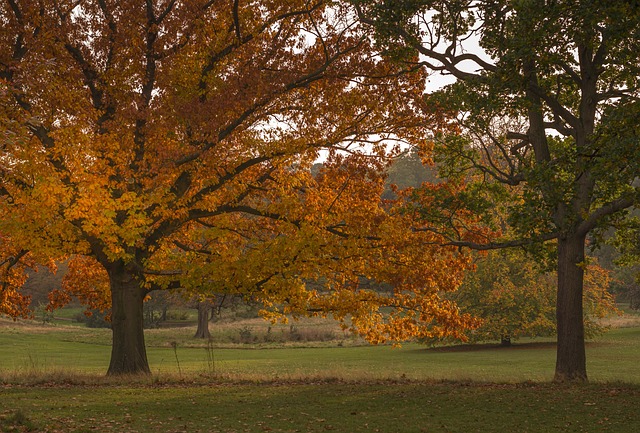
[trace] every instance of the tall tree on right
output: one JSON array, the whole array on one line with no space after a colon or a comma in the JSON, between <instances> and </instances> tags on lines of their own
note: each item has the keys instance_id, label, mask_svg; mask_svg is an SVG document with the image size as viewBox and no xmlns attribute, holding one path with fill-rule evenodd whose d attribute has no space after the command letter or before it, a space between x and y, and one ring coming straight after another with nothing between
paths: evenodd
<instances>
[{"instance_id":1,"label":"tall tree on right","mask_svg":"<svg viewBox=\"0 0 640 433\"><path fill-rule=\"evenodd\" d=\"M504 209L519 238L501 244L487 244L486 248L529 242L556 242L558 284L557 303L558 348L555 381L587 381L582 304L587 240L597 238L598 231L624 219L627 210L640 202L640 191L635 180L640 176L640 149L638 135L640 128L640 4L632 1L497 0L481 1L408 0L401 2L365 0L351 0L356 4L361 21L376 30L377 41L402 59L454 77L455 82L440 89L442 106L458 113L460 135L438 138L442 159L440 164L450 179L459 176L482 186L483 201L466 194L488 210L493 199L509 197Z\"/></svg>"}]
</instances>

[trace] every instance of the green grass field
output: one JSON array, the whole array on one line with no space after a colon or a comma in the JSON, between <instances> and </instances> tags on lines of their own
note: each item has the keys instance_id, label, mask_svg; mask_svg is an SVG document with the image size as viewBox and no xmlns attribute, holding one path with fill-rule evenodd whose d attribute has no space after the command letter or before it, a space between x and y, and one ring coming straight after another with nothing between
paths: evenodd
<instances>
[{"instance_id":1,"label":"green grass field","mask_svg":"<svg viewBox=\"0 0 640 433\"><path fill-rule=\"evenodd\" d=\"M110 351L110 330L57 325L49 326L1 321L0 330L0 431L86 432L105 431L138 432L318 432L322 431L439 432L637 432L640 425L640 377L636 372L640 354L640 330L638 326L616 328L588 344L590 385L566 386L550 384L555 360L555 347L553 341L523 341L508 349L492 344L430 348L412 343L400 347L359 345L357 340L346 341L341 347L324 342L274 346L236 345L214 346L191 338L192 328L150 330L146 332L152 376L145 378L105 379Z\"/></svg>"},{"instance_id":2,"label":"green grass field","mask_svg":"<svg viewBox=\"0 0 640 433\"><path fill-rule=\"evenodd\" d=\"M408 379L417 380L468 380L499 383L532 381L541 382L551 381L555 359L555 346L552 341L530 340L519 342L508 349L492 344L430 348L412 342L401 347L358 345L352 342L342 347L329 346L325 343L292 346L282 345L257 348L253 345L212 346L201 340L192 340L193 328L147 330L149 360L153 374L160 377L204 376L238 380L256 380L315 378L354 380ZM100 377L107 369L110 352L110 330L60 326L21 325L5 322L0 328L0 378L67 373ZM640 327L615 328L587 344L590 380L598 382L621 381L640 384L640 377L637 373L637 362L640 358Z\"/></svg>"},{"instance_id":3,"label":"green grass field","mask_svg":"<svg viewBox=\"0 0 640 433\"><path fill-rule=\"evenodd\" d=\"M6 432L10 426L17 431L69 432L266 432L466 432L638 432L639 420L640 388L631 386L597 385L564 387L546 384L509 385L454 383L396 383L392 382L344 383L330 382L238 384L217 383L206 385L139 386L1 387L0 419L4 418Z\"/></svg>"}]
</instances>

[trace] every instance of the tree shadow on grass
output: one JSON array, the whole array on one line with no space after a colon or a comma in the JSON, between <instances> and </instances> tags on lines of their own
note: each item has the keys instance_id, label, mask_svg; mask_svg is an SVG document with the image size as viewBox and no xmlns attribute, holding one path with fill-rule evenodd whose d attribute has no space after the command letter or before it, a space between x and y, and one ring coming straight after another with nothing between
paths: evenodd
<instances>
[{"instance_id":1,"label":"tree shadow on grass","mask_svg":"<svg viewBox=\"0 0 640 433\"><path fill-rule=\"evenodd\" d=\"M434 346L415 349L414 352L419 353L429 352L438 353L458 353L501 350L508 351L529 350L556 349L557 345L556 341L539 341L537 342L512 342L511 345L504 345L497 343L486 343L462 344L443 346ZM585 344L589 347L598 347L607 345L612 343L601 341L589 341Z\"/></svg>"},{"instance_id":2,"label":"tree shadow on grass","mask_svg":"<svg viewBox=\"0 0 640 433\"><path fill-rule=\"evenodd\" d=\"M415 349L415 352L453 353L464 352L492 351L499 350L530 350L551 349L555 349L557 344L554 340L550 342L531 342L521 343L515 342L510 345L504 345L497 343L458 344L458 345L427 347Z\"/></svg>"}]
</instances>

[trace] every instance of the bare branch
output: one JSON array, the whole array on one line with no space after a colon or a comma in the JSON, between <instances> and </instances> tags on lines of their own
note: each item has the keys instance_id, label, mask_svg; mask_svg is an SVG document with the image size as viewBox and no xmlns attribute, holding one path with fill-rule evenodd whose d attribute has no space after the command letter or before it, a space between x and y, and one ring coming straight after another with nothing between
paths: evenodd
<instances>
[{"instance_id":1,"label":"bare branch","mask_svg":"<svg viewBox=\"0 0 640 433\"><path fill-rule=\"evenodd\" d=\"M472 53L464 53L459 55L455 55L455 51L449 48L443 53L426 46L417 38L405 29L403 27L391 25L394 32L404 39L410 46L426 57L433 59L441 63L441 67L429 62L424 62L429 68L439 71L446 71L459 79L466 80L472 78L480 78L481 74L472 73L461 70L458 65L463 62L468 61L474 62L481 68L487 71L496 71L496 66L484 60L477 55ZM375 21L365 15L361 8L356 5L356 10L360 21L371 26L375 25ZM456 44L454 37L450 44Z\"/></svg>"}]
</instances>

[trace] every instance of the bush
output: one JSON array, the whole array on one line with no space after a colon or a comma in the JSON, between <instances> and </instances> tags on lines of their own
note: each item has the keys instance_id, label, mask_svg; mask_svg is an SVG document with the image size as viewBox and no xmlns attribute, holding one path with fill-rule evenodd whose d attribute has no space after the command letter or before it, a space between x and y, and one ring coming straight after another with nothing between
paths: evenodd
<instances>
[{"instance_id":1,"label":"bush","mask_svg":"<svg viewBox=\"0 0 640 433\"><path fill-rule=\"evenodd\" d=\"M86 327L93 328L111 328L111 323L105 319L108 313L98 310L89 310L90 316L84 313L80 313L75 316L74 320L79 323L84 323Z\"/></svg>"},{"instance_id":2,"label":"bush","mask_svg":"<svg viewBox=\"0 0 640 433\"><path fill-rule=\"evenodd\" d=\"M301 343L314 342L322 342L333 341L339 339L338 335L334 330L330 329L311 327L302 327L295 325L291 325L287 328L274 329L271 325L265 328L257 328L246 325L236 330L236 334L227 336L227 342L245 344L280 343L295 342Z\"/></svg>"},{"instance_id":3,"label":"bush","mask_svg":"<svg viewBox=\"0 0 640 433\"><path fill-rule=\"evenodd\" d=\"M167 318L168 320L181 321L185 321L189 319L189 312L185 311L169 311L167 314Z\"/></svg>"},{"instance_id":4,"label":"bush","mask_svg":"<svg viewBox=\"0 0 640 433\"><path fill-rule=\"evenodd\" d=\"M250 327L246 326L245 326L239 330L240 340L241 343L251 343L252 341L252 332Z\"/></svg>"},{"instance_id":5,"label":"bush","mask_svg":"<svg viewBox=\"0 0 640 433\"><path fill-rule=\"evenodd\" d=\"M51 321L54 317L54 316L53 312L47 309L47 305L45 304L40 303L34 312L34 318L42 322L43 325L51 322Z\"/></svg>"}]
</instances>

